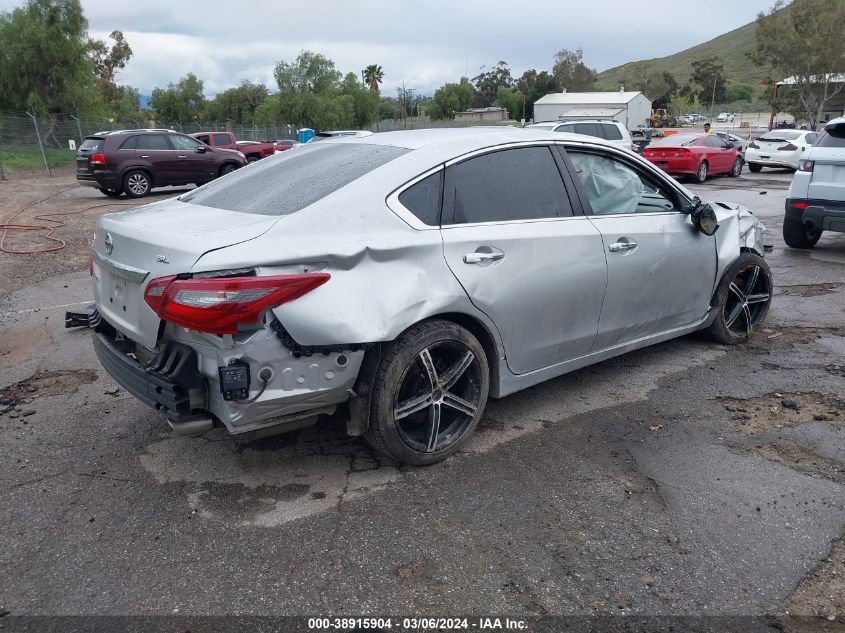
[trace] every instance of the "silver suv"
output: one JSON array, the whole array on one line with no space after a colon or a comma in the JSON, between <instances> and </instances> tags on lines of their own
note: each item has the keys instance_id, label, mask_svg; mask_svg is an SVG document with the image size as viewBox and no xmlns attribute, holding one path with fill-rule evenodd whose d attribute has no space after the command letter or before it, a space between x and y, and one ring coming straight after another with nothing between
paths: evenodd
<instances>
[{"instance_id":1,"label":"silver suv","mask_svg":"<svg viewBox=\"0 0 845 633\"><path fill-rule=\"evenodd\" d=\"M617 146L627 150L636 151L636 147L633 143L630 134L624 125L616 121L604 120L591 120L587 121L554 122L554 121L536 123L528 126L528 128L570 133L582 134L603 139Z\"/></svg>"},{"instance_id":2,"label":"silver suv","mask_svg":"<svg viewBox=\"0 0 845 633\"><path fill-rule=\"evenodd\" d=\"M783 231L785 243L793 248L812 248L818 241L823 231L845 232L845 116L828 122L816 145L803 154L787 195Z\"/></svg>"}]
</instances>

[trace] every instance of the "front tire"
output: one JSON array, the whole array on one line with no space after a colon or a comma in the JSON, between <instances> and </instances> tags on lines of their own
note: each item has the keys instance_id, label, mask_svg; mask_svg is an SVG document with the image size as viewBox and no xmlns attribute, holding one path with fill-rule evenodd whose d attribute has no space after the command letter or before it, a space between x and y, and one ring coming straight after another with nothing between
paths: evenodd
<instances>
[{"instance_id":1,"label":"front tire","mask_svg":"<svg viewBox=\"0 0 845 633\"><path fill-rule=\"evenodd\" d=\"M152 187L152 182L148 173L141 170L134 170L127 173L124 178L123 185L123 190L129 198L139 198L148 195Z\"/></svg>"},{"instance_id":2,"label":"front tire","mask_svg":"<svg viewBox=\"0 0 845 633\"><path fill-rule=\"evenodd\" d=\"M753 163L749 163L748 166L749 170L754 173L760 173L762 169L762 165Z\"/></svg>"},{"instance_id":3,"label":"front tire","mask_svg":"<svg viewBox=\"0 0 845 633\"><path fill-rule=\"evenodd\" d=\"M708 165L707 161L702 161L698 168L694 177L695 183L702 184L706 181L708 173Z\"/></svg>"},{"instance_id":4,"label":"front tire","mask_svg":"<svg viewBox=\"0 0 845 633\"><path fill-rule=\"evenodd\" d=\"M743 160L739 156L735 160L731 170L728 175L735 178L740 176L742 171L743 165Z\"/></svg>"},{"instance_id":5,"label":"front tire","mask_svg":"<svg viewBox=\"0 0 845 633\"><path fill-rule=\"evenodd\" d=\"M771 301L773 284L770 270L768 264L760 255L750 252L743 252L734 264L728 268L718 286L711 305L717 312L716 318L707 330L707 334L714 340L723 344L734 345L746 342L753 331L758 328L766 318Z\"/></svg>"},{"instance_id":6,"label":"front tire","mask_svg":"<svg viewBox=\"0 0 845 633\"><path fill-rule=\"evenodd\" d=\"M231 163L227 163L222 166L219 171L219 176L224 176L236 170L237 166Z\"/></svg>"},{"instance_id":7,"label":"front tire","mask_svg":"<svg viewBox=\"0 0 845 633\"><path fill-rule=\"evenodd\" d=\"M375 449L405 464L424 465L440 461L457 451L475 429L483 413L489 390L489 372L486 355L482 346L470 332L455 323L442 320L432 320L413 327L400 336L387 350L374 377L371 399L371 419L366 438Z\"/></svg>"},{"instance_id":8,"label":"front tire","mask_svg":"<svg viewBox=\"0 0 845 633\"><path fill-rule=\"evenodd\" d=\"M800 219L786 216L783 223L783 237L787 245L793 248L806 249L813 248L819 240L823 230L808 228Z\"/></svg>"}]
</instances>

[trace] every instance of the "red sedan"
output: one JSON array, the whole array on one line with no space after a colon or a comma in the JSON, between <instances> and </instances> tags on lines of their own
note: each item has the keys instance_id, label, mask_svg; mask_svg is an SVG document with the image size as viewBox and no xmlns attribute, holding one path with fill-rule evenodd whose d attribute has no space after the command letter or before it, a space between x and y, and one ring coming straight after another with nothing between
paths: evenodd
<instances>
[{"instance_id":1,"label":"red sedan","mask_svg":"<svg viewBox=\"0 0 845 633\"><path fill-rule=\"evenodd\" d=\"M692 176L696 182L703 183L709 175L724 174L736 177L741 174L743 163L740 153L734 146L715 134L679 134L666 137L653 143L642 151L642 156L670 174Z\"/></svg>"}]
</instances>

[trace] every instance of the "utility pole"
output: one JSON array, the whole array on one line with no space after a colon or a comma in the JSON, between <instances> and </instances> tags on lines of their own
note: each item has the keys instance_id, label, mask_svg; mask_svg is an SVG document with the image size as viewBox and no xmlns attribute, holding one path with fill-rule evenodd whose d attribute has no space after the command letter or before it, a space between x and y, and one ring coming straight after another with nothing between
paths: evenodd
<instances>
[{"instance_id":1,"label":"utility pole","mask_svg":"<svg viewBox=\"0 0 845 633\"><path fill-rule=\"evenodd\" d=\"M403 129L407 130L407 122L406 103L407 99L406 98L407 93L406 92L404 78L402 84L402 107L403 125Z\"/></svg>"},{"instance_id":2,"label":"utility pole","mask_svg":"<svg viewBox=\"0 0 845 633\"><path fill-rule=\"evenodd\" d=\"M716 84L718 76L718 74L714 73L714 77L713 88L711 99L711 121L713 120L714 110L715 96Z\"/></svg>"}]
</instances>

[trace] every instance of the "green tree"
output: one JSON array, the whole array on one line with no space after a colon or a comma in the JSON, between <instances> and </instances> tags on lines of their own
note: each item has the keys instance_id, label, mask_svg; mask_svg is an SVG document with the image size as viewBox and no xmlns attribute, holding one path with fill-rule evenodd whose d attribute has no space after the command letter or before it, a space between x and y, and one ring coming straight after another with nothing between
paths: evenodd
<instances>
[{"instance_id":1,"label":"green tree","mask_svg":"<svg viewBox=\"0 0 845 633\"><path fill-rule=\"evenodd\" d=\"M464 77L459 83L448 83L436 90L433 98L428 107L428 115L434 119L449 119L454 118L455 113L467 110L472 105L475 95L475 91L468 79Z\"/></svg>"},{"instance_id":2,"label":"green tree","mask_svg":"<svg viewBox=\"0 0 845 633\"><path fill-rule=\"evenodd\" d=\"M793 82L791 90L801 107L802 113L814 126L823 119L828 102L845 87L841 80L836 82L836 75L845 71L845 0L795 0L789 5L783 0L777 0L768 14L758 14L755 47L750 56L756 64L769 67L784 79L788 78Z\"/></svg>"},{"instance_id":3,"label":"green tree","mask_svg":"<svg viewBox=\"0 0 845 633\"><path fill-rule=\"evenodd\" d=\"M535 101L548 94L560 92L560 87L555 77L546 71L542 71L538 73L535 69L531 69L524 72L520 78L516 83L516 87L521 93L525 95L525 116L526 120L533 119L533 106Z\"/></svg>"},{"instance_id":4,"label":"green tree","mask_svg":"<svg viewBox=\"0 0 845 633\"><path fill-rule=\"evenodd\" d=\"M493 68L473 78L476 90L475 99L474 103L476 107L486 107L491 105L497 97L500 88L508 88L512 87L514 83L508 64L503 61L499 61Z\"/></svg>"},{"instance_id":5,"label":"green tree","mask_svg":"<svg viewBox=\"0 0 845 633\"><path fill-rule=\"evenodd\" d=\"M89 57L93 67L97 89L104 101L109 111L113 114L118 107L118 103L123 97L123 93L116 82L117 72L125 67L133 54L132 50L121 31L115 30L108 36L114 42L111 46L103 40L89 39L87 44Z\"/></svg>"},{"instance_id":6,"label":"green tree","mask_svg":"<svg viewBox=\"0 0 845 633\"><path fill-rule=\"evenodd\" d=\"M652 69L644 62L634 63L626 74L624 81L625 89L639 91L651 99L653 108L667 108L677 93L679 86L671 72Z\"/></svg>"},{"instance_id":7,"label":"green tree","mask_svg":"<svg viewBox=\"0 0 845 633\"><path fill-rule=\"evenodd\" d=\"M116 86L117 92L116 97L112 99L109 105L112 118L121 123L136 123L141 124L142 120L146 119L146 115L141 111L139 91L131 86Z\"/></svg>"},{"instance_id":8,"label":"green tree","mask_svg":"<svg viewBox=\"0 0 845 633\"><path fill-rule=\"evenodd\" d=\"M553 73L561 88L574 92L580 92L592 90L597 80L597 74L595 70L588 67L583 63L583 50L579 48L575 51L564 49L559 50L554 57Z\"/></svg>"},{"instance_id":9,"label":"green tree","mask_svg":"<svg viewBox=\"0 0 845 633\"><path fill-rule=\"evenodd\" d=\"M379 87L384 78L384 73L382 67L376 64L368 65L364 70L364 81L368 86L371 91L378 94L379 92Z\"/></svg>"},{"instance_id":10,"label":"green tree","mask_svg":"<svg viewBox=\"0 0 845 633\"><path fill-rule=\"evenodd\" d=\"M516 88L509 88L503 87L499 89L493 105L505 108L508 112L508 117L513 120L521 120L523 113L524 97L523 93Z\"/></svg>"},{"instance_id":11,"label":"green tree","mask_svg":"<svg viewBox=\"0 0 845 633\"><path fill-rule=\"evenodd\" d=\"M341 78L341 73L335 69L334 62L320 54L309 51L302 51L292 63L281 61L276 64L274 74L280 93L287 94L322 93L336 88Z\"/></svg>"},{"instance_id":12,"label":"green tree","mask_svg":"<svg viewBox=\"0 0 845 633\"><path fill-rule=\"evenodd\" d=\"M341 98L345 98L346 108L351 108L349 119L353 128L362 129L369 127L377 120L380 100L377 92L362 86L355 74L350 72L346 76L342 83L340 93Z\"/></svg>"},{"instance_id":13,"label":"green tree","mask_svg":"<svg viewBox=\"0 0 845 633\"><path fill-rule=\"evenodd\" d=\"M726 86L726 102L731 103L743 101L748 102L752 101L754 97L754 87L748 84L731 82Z\"/></svg>"},{"instance_id":14,"label":"green tree","mask_svg":"<svg viewBox=\"0 0 845 633\"><path fill-rule=\"evenodd\" d=\"M255 117L255 112L268 96L269 92L266 86L244 80L240 85L229 89L217 94L214 98L206 102L205 111L203 118L215 122L229 122L245 124L253 124Z\"/></svg>"},{"instance_id":15,"label":"green tree","mask_svg":"<svg viewBox=\"0 0 845 633\"><path fill-rule=\"evenodd\" d=\"M203 81L199 79L192 73L188 73L175 84L169 83L166 89L156 88L151 93L150 104L157 114L157 119L166 123L182 123L199 121L206 101L203 92Z\"/></svg>"},{"instance_id":16,"label":"green tree","mask_svg":"<svg viewBox=\"0 0 845 633\"><path fill-rule=\"evenodd\" d=\"M76 113L95 102L94 75L91 60L88 55L87 22L79 0L29 0L24 6L0 14L0 108L46 114Z\"/></svg>"},{"instance_id":17,"label":"green tree","mask_svg":"<svg viewBox=\"0 0 845 633\"><path fill-rule=\"evenodd\" d=\"M692 72L689 86L688 95L697 97L702 104L711 104L724 102L726 95L726 79L723 62L720 57L712 56L691 62Z\"/></svg>"}]
</instances>

